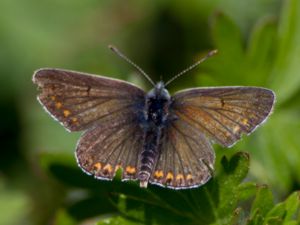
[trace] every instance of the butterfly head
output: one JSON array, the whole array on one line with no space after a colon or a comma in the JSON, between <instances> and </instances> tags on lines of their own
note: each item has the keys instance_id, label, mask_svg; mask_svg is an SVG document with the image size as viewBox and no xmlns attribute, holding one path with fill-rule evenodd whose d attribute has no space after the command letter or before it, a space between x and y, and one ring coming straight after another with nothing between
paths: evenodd
<instances>
[{"instance_id":1,"label":"butterfly head","mask_svg":"<svg viewBox=\"0 0 300 225\"><path fill-rule=\"evenodd\" d=\"M161 81L157 83L152 90L149 91L148 96L150 98L152 98L164 100L168 100L170 99L170 95L168 91L165 87L165 85L163 81Z\"/></svg>"}]
</instances>

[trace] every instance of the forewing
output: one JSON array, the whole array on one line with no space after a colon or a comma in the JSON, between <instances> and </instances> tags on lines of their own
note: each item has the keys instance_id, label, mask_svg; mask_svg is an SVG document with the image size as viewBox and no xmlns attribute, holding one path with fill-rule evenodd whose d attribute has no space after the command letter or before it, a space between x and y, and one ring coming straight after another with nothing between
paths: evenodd
<instances>
[{"instance_id":1,"label":"forewing","mask_svg":"<svg viewBox=\"0 0 300 225\"><path fill-rule=\"evenodd\" d=\"M121 120L102 123L99 125L85 132L80 139L77 145L76 152L76 156L78 164L87 174L93 175L96 177L94 178L111 180L115 175L116 171L120 168L122 168L122 180L133 179L137 179L138 158L139 153L142 149L142 137L143 135L142 130L138 123L135 116L129 114Z\"/></svg>"},{"instance_id":2,"label":"forewing","mask_svg":"<svg viewBox=\"0 0 300 225\"><path fill-rule=\"evenodd\" d=\"M183 120L174 120L168 124L163 133L163 136L161 140L160 153L155 169L152 174L150 179L150 183L174 189L183 189L197 187L203 185L211 178L212 174L215 157L214 152L210 143L203 133Z\"/></svg>"},{"instance_id":3,"label":"forewing","mask_svg":"<svg viewBox=\"0 0 300 225\"><path fill-rule=\"evenodd\" d=\"M241 138L241 134L244 133L249 134L260 124L266 120L272 110L275 98L275 94L271 90L255 87L221 87L219 88L204 88L185 90L174 95L171 110L175 117L186 122L189 125L202 132L208 137L223 146L229 147Z\"/></svg>"},{"instance_id":4,"label":"forewing","mask_svg":"<svg viewBox=\"0 0 300 225\"><path fill-rule=\"evenodd\" d=\"M99 124L109 121L118 121L121 115L135 113L143 107L145 94L143 90L133 85L126 82L114 79L71 71L56 69L41 69L36 71L33 77L33 82L37 84L41 91L38 98L41 103L49 113L63 125L68 131L75 131L84 130Z\"/></svg>"}]
</instances>

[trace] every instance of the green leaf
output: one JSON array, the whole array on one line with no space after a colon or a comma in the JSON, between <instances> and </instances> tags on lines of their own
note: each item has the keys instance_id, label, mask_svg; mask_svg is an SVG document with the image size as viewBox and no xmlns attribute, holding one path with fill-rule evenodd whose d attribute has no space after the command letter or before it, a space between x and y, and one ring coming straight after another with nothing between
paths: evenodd
<instances>
[{"instance_id":1,"label":"green leaf","mask_svg":"<svg viewBox=\"0 0 300 225\"><path fill-rule=\"evenodd\" d=\"M112 181L100 181L86 175L77 167L75 163L70 163L67 156L61 155L43 154L41 162L44 169L53 177L70 188L81 188L85 189L85 194L74 202L74 200L65 204L66 209L57 214L57 221L69 221L71 225L73 221L82 221L88 218L93 218L100 215L117 215L109 219L100 220L98 224L116 224L120 223L129 224L153 223L158 224L210 224L214 225L231 224L277 224L288 223L298 216L300 207L299 192L293 194L285 201L274 206L272 194L268 187L264 185L258 186L251 182L241 183L248 173L249 167L249 155L239 151L230 158L223 157L216 162L221 165L218 169L216 176L205 185L199 188L177 191L163 188L152 185L146 189L141 189L136 182L121 182L118 177ZM255 197L249 212L241 203L248 202L253 197Z\"/></svg>"},{"instance_id":2,"label":"green leaf","mask_svg":"<svg viewBox=\"0 0 300 225\"><path fill-rule=\"evenodd\" d=\"M251 208L250 215L250 220L255 221L255 224L262 224L266 216L266 215L273 206L274 206L272 193L271 192L267 186L259 186L258 189L255 200L254 201Z\"/></svg>"},{"instance_id":3,"label":"green leaf","mask_svg":"<svg viewBox=\"0 0 300 225\"><path fill-rule=\"evenodd\" d=\"M219 11L213 19L212 28L212 34L215 46L218 50L218 55L212 60L207 61L203 67L212 72L214 78L223 82L219 82L226 85L233 81L238 82L242 82L242 78L241 71L243 71L243 67L244 65L243 61L244 55L243 57L242 39L240 31L236 24L227 16Z\"/></svg>"},{"instance_id":4,"label":"green leaf","mask_svg":"<svg viewBox=\"0 0 300 225\"><path fill-rule=\"evenodd\" d=\"M255 195L257 191L257 185L255 183L249 182L244 182L246 183L242 183L238 186L239 198L239 199L244 201L249 199L255 196Z\"/></svg>"},{"instance_id":5,"label":"green leaf","mask_svg":"<svg viewBox=\"0 0 300 225\"><path fill-rule=\"evenodd\" d=\"M299 225L299 222L295 221L291 221L287 222L284 222L283 225Z\"/></svg>"},{"instance_id":6,"label":"green leaf","mask_svg":"<svg viewBox=\"0 0 300 225\"><path fill-rule=\"evenodd\" d=\"M298 217L299 217L300 209L300 205L299 192L296 192L292 194L283 202L279 203L272 208L268 213L264 222L264 224L286 224L293 223L294 219Z\"/></svg>"},{"instance_id":7,"label":"green leaf","mask_svg":"<svg viewBox=\"0 0 300 225\"><path fill-rule=\"evenodd\" d=\"M282 225L282 221L283 222L280 218L276 217L272 218L270 218L267 220L266 221L264 224L265 225Z\"/></svg>"},{"instance_id":8,"label":"green leaf","mask_svg":"<svg viewBox=\"0 0 300 225\"><path fill-rule=\"evenodd\" d=\"M44 159L42 160L44 167L50 174L61 182L71 187L87 188L92 195L90 199L82 200L72 206L68 206L68 213L78 220L95 215L89 211L84 212L88 205L92 206L97 209L97 201L102 203L99 205L109 206L107 211L100 207L98 211L104 213L113 212L115 206L120 214L137 221L141 221L145 220L160 223L170 223L179 224L185 222L187 224L208 224L212 223L223 224L227 224L231 221L238 202L239 190L239 185L247 174L249 167L249 156L245 153L237 153L229 160L224 157L221 159L222 166L216 177L205 185L199 188L188 190L176 191L155 186L150 185L149 189L141 189L136 182L121 182L116 179L110 182L104 181L100 181L88 176L75 167L66 160L62 160L58 157L43 155ZM95 197L99 195L99 200Z\"/></svg>"},{"instance_id":9,"label":"green leaf","mask_svg":"<svg viewBox=\"0 0 300 225\"><path fill-rule=\"evenodd\" d=\"M40 160L39 161L41 166L44 171L49 171L51 166L53 166L53 164L62 164L69 167L74 167L74 169L76 165L74 160L75 158L69 154L63 153L55 153L41 152L39 156Z\"/></svg>"},{"instance_id":10,"label":"green leaf","mask_svg":"<svg viewBox=\"0 0 300 225\"><path fill-rule=\"evenodd\" d=\"M277 26L274 17L267 17L263 18L255 25L248 41L248 43L244 43L239 29L235 23L227 16L219 12L214 17L211 30L214 43L219 53L213 59L209 60L202 66L205 71L209 71L209 74L222 85L240 85L269 86L269 79L274 65L276 49L276 38ZM205 76L201 74L204 78L199 79L203 82L209 81Z\"/></svg>"},{"instance_id":11,"label":"green leaf","mask_svg":"<svg viewBox=\"0 0 300 225\"><path fill-rule=\"evenodd\" d=\"M216 48L220 50L221 52L225 52L231 56L233 56L236 58L241 57L243 54L242 43L242 39L240 31L236 24L227 16L221 12L217 12L215 16L213 21L212 30L214 41Z\"/></svg>"},{"instance_id":12,"label":"green leaf","mask_svg":"<svg viewBox=\"0 0 300 225\"><path fill-rule=\"evenodd\" d=\"M56 225L77 225L76 220L75 220L63 209L59 209L56 214L55 219L53 224Z\"/></svg>"},{"instance_id":13,"label":"green leaf","mask_svg":"<svg viewBox=\"0 0 300 225\"><path fill-rule=\"evenodd\" d=\"M97 194L91 194L82 199L77 200L76 202L72 202L68 204L65 205L67 209L67 212L69 216L77 221L81 221L87 218L92 218L100 215L115 214L119 212L116 206L113 202L112 197L111 199L101 193Z\"/></svg>"},{"instance_id":14,"label":"green leaf","mask_svg":"<svg viewBox=\"0 0 300 225\"><path fill-rule=\"evenodd\" d=\"M274 224L276 220L277 221L281 223L282 223L284 218L286 214L286 207L284 203L280 203L276 205L267 213L266 218L264 224L268 224L272 222L269 221L273 221Z\"/></svg>"},{"instance_id":15,"label":"green leaf","mask_svg":"<svg viewBox=\"0 0 300 225\"><path fill-rule=\"evenodd\" d=\"M246 64L247 68L243 71L248 75L244 75L247 79L248 85L266 85L268 76L270 74L274 60L274 53L277 49L274 49L276 33L276 28L277 28L274 17L267 17L258 21L258 22L254 27L250 36L245 55Z\"/></svg>"},{"instance_id":16,"label":"green leaf","mask_svg":"<svg viewBox=\"0 0 300 225\"><path fill-rule=\"evenodd\" d=\"M300 86L300 75L299 77L300 66L299 62L300 56L300 4L299 0L288 0L284 2L278 30L277 50L276 59L272 74L271 86L277 93L278 103L280 104L287 100L299 90Z\"/></svg>"},{"instance_id":17,"label":"green leaf","mask_svg":"<svg viewBox=\"0 0 300 225\"><path fill-rule=\"evenodd\" d=\"M300 144L300 140L297 132L300 127L299 115L300 111L292 108L288 109L275 110L269 121L254 134L252 139L248 144L248 148L253 150L253 162L257 165L251 168L251 172L260 179L275 185L274 187L278 190L287 190L291 187L293 179L298 183L300 180L300 172L299 168L300 162L300 153L299 148ZM278 132L279 127L283 131L285 132Z\"/></svg>"},{"instance_id":18,"label":"green leaf","mask_svg":"<svg viewBox=\"0 0 300 225\"><path fill-rule=\"evenodd\" d=\"M212 80L219 81L215 85L249 85L266 87L270 87L275 91L277 98L274 113L263 127L258 129L257 131L241 143L237 144L235 148L250 150L253 157L250 172L261 181L273 185L277 191L288 191L294 183L300 183L300 172L299 168L300 160L298 131L300 127L299 120L296 115L299 115L300 72L300 66L299 62L300 54L300 4L298 0L286 0L284 4L279 22L270 16L262 18L254 27L248 40L244 42L238 28L234 22L227 16L221 13L217 13L214 18L212 25L212 34L214 42L220 53L213 59L206 62L202 67L210 73L211 79L207 79L207 72L202 72L203 78L198 79L200 84L213 84ZM291 104L298 106L291 109ZM279 130L285 130L285 132L279 132Z\"/></svg>"},{"instance_id":19,"label":"green leaf","mask_svg":"<svg viewBox=\"0 0 300 225\"><path fill-rule=\"evenodd\" d=\"M225 222L225 224L230 221L233 213L237 205L238 199L238 194L239 188L238 186L246 176L248 172L249 168L249 154L240 152L240 153L235 154L229 162L226 158L222 158L221 162L223 166L223 170L220 175L218 180L220 184L219 194L220 198L217 207L216 213L217 217ZM229 212L230 216L228 217Z\"/></svg>"},{"instance_id":20,"label":"green leaf","mask_svg":"<svg viewBox=\"0 0 300 225\"><path fill-rule=\"evenodd\" d=\"M266 225L273 224L294 224L294 219L299 217L300 211L300 206L299 191L292 194L284 201L277 204L273 206L273 198L272 194L267 186L261 186L258 190L256 197L252 205L250 217L248 224L258 224L258 225L262 224Z\"/></svg>"},{"instance_id":21,"label":"green leaf","mask_svg":"<svg viewBox=\"0 0 300 225\"><path fill-rule=\"evenodd\" d=\"M131 220L129 220L123 217L119 216L116 216L114 217L103 219L96 224L99 225L142 225L143 223L136 222Z\"/></svg>"},{"instance_id":22,"label":"green leaf","mask_svg":"<svg viewBox=\"0 0 300 225\"><path fill-rule=\"evenodd\" d=\"M298 218L300 214L299 212L300 206L300 193L299 191L290 195L284 203L286 207L287 211L287 213L284 221L287 222L292 219L294 218L295 214L299 213L298 214Z\"/></svg>"}]
</instances>

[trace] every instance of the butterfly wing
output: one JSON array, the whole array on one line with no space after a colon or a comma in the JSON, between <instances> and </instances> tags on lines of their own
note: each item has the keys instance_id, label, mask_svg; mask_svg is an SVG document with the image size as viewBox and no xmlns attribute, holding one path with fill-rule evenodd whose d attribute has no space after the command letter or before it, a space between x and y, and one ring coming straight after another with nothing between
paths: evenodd
<instances>
[{"instance_id":1,"label":"butterfly wing","mask_svg":"<svg viewBox=\"0 0 300 225\"><path fill-rule=\"evenodd\" d=\"M141 128L138 124L135 117L131 117L128 115L121 120L103 123L85 132L80 139L77 145L76 154L77 161L83 171L100 179L112 179L115 175L116 171L120 168L122 169L122 180L137 179L138 170L138 157L143 145L143 135Z\"/></svg>"},{"instance_id":2,"label":"butterfly wing","mask_svg":"<svg viewBox=\"0 0 300 225\"><path fill-rule=\"evenodd\" d=\"M201 88L185 90L177 93L173 96L169 114L170 120L164 131L164 135L161 142L159 159L151 177L150 182L158 185L165 186L169 188L180 189L195 187L202 185L208 181L212 175L215 156L211 144L212 140L224 146L228 147L232 145L241 138L242 133L249 134L260 124L266 119L271 112L273 107L275 96L271 90L253 87L222 87L220 88Z\"/></svg>"},{"instance_id":3,"label":"butterfly wing","mask_svg":"<svg viewBox=\"0 0 300 225\"><path fill-rule=\"evenodd\" d=\"M140 120L143 115L145 93L141 89L123 81L111 79L104 77L57 69L41 69L34 74L33 81L38 85L41 90L38 99L48 112L64 126L68 131L74 131L87 130L79 140L76 150L76 156L78 164L86 173L91 174L100 179L112 179L119 168L123 168L122 179L135 179L137 172L138 155L142 148L142 136L143 132L139 124Z\"/></svg>"},{"instance_id":4,"label":"butterfly wing","mask_svg":"<svg viewBox=\"0 0 300 225\"><path fill-rule=\"evenodd\" d=\"M241 133L249 134L255 130L262 122L264 122L271 112L274 104L275 94L271 90L255 87L222 87L218 88L200 88L185 90L177 93L173 96L172 113L179 119L184 121L205 134L210 139L225 147L229 147L236 143L241 137Z\"/></svg>"},{"instance_id":5,"label":"butterfly wing","mask_svg":"<svg viewBox=\"0 0 300 225\"><path fill-rule=\"evenodd\" d=\"M154 171L153 172L150 179L150 183L174 189L183 189L197 187L204 184L211 178L215 157L211 144L201 131L183 120L178 119L173 121L166 126L164 133L164 135L161 140L160 155Z\"/></svg>"},{"instance_id":6,"label":"butterfly wing","mask_svg":"<svg viewBox=\"0 0 300 225\"><path fill-rule=\"evenodd\" d=\"M36 71L33 77L33 82L36 83L41 90L38 99L47 111L69 131L76 131L85 130L98 124L108 121L113 121L126 114L135 113L137 108L141 108L144 103L144 98L145 94L143 90L133 85L123 81L114 79L71 71L56 69L41 69Z\"/></svg>"}]
</instances>

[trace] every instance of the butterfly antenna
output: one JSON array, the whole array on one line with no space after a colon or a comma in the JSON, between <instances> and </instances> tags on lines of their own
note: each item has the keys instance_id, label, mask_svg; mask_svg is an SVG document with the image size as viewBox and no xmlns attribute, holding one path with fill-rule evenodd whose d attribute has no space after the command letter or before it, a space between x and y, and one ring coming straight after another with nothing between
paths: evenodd
<instances>
[{"instance_id":1,"label":"butterfly antenna","mask_svg":"<svg viewBox=\"0 0 300 225\"><path fill-rule=\"evenodd\" d=\"M193 69L206 60L217 53L219 51L215 50L213 50L209 52L206 56L195 63L189 67L185 69L176 75L174 76L169 80L165 83L165 87L175 80L176 79L178 78L189 71Z\"/></svg>"},{"instance_id":2,"label":"butterfly antenna","mask_svg":"<svg viewBox=\"0 0 300 225\"><path fill-rule=\"evenodd\" d=\"M126 56L121 52L114 46L112 45L107 46L115 53L126 61L138 70L154 87L155 85L155 84L151 78L150 79L149 75L144 72L138 65L133 62Z\"/></svg>"}]
</instances>

